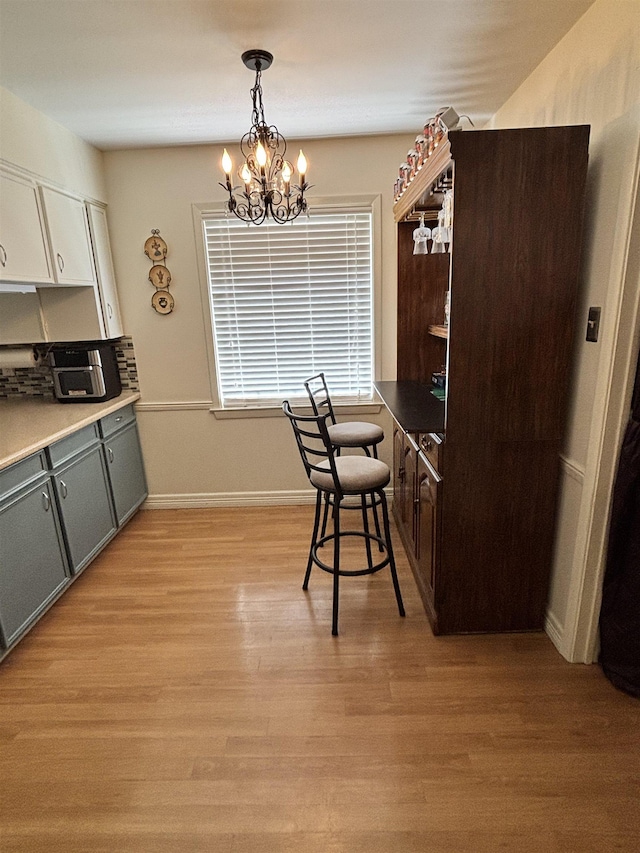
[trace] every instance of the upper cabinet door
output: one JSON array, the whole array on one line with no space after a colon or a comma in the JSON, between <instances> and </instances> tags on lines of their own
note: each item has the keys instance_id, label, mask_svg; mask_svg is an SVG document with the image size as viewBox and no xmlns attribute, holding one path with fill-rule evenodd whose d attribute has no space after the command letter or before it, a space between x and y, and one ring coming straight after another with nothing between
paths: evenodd
<instances>
[{"instance_id":1,"label":"upper cabinet door","mask_svg":"<svg viewBox=\"0 0 640 853\"><path fill-rule=\"evenodd\" d=\"M115 338L124 334L119 307L114 270L110 246L106 215L106 210L101 206L91 203L87 203L87 208L91 238L97 274L105 328L107 338Z\"/></svg>"},{"instance_id":2,"label":"upper cabinet door","mask_svg":"<svg viewBox=\"0 0 640 853\"><path fill-rule=\"evenodd\" d=\"M60 285L96 285L96 278L89 234L86 210L83 201L47 187L39 187L43 200L56 283Z\"/></svg>"},{"instance_id":3,"label":"upper cabinet door","mask_svg":"<svg viewBox=\"0 0 640 853\"><path fill-rule=\"evenodd\" d=\"M0 171L0 280L10 282L50 283L54 281L48 258L45 233L35 185L10 173Z\"/></svg>"}]
</instances>

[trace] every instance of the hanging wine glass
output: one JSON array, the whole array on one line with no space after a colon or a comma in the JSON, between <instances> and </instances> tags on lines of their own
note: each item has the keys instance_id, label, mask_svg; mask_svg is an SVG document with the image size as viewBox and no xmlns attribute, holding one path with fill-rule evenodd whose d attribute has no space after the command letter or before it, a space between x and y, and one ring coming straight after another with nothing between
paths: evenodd
<instances>
[{"instance_id":1,"label":"hanging wine glass","mask_svg":"<svg viewBox=\"0 0 640 853\"><path fill-rule=\"evenodd\" d=\"M434 253L442 253L446 252L446 248L445 244L447 239L448 233L447 229L443 226L444 213L441 209L438 215L438 225L432 231L432 240L433 240L431 252Z\"/></svg>"},{"instance_id":2,"label":"hanging wine glass","mask_svg":"<svg viewBox=\"0 0 640 853\"><path fill-rule=\"evenodd\" d=\"M413 232L414 247L413 250L413 255L424 254L428 254L428 249L427 242L431 237L432 233L430 228L426 227L424 223L424 214L422 214L420 220L420 225Z\"/></svg>"}]
</instances>

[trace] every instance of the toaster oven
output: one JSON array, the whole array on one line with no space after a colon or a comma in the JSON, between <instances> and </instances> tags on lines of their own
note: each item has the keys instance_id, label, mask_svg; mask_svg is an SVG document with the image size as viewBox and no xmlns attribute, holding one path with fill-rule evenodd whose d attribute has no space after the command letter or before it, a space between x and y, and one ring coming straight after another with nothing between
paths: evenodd
<instances>
[{"instance_id":1,"label":"toaster oven","mask_svg":"<svg viewBox=\"0 0 640 853\"><path fill-rule=\"evenodd\" d=\"M80 402L103 402L121 394L121 384L115 351L110 343L92 342L61 347L54 347L49 354L49 360L52 372L55 396L62 403Z\"/></svg>"}]
</instances>

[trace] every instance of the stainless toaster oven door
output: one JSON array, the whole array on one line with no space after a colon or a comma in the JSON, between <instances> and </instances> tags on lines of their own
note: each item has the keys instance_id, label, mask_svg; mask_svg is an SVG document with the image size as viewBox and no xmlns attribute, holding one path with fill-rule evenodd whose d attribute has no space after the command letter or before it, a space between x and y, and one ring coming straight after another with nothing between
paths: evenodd
<instances>
[{"instance_id":1,"label":"stainless toaster oven door","mask_svg":"<svg viewBox=\"0 0 640 853\"><path fill-rule=\"evenodd\" d=\"M58 398L91 397L101 397L105 395L106 389L101 366L87 365L79 368L53 368L53 376L55 393Z\"/></svg>"}]
</instances>

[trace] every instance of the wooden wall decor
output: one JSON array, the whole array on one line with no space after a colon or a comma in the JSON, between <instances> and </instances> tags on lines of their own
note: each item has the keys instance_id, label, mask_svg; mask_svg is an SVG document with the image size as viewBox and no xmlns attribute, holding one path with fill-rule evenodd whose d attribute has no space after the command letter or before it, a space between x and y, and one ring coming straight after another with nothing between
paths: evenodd
<instances>
[{"instance_id":1,"label":"wooden wall decor","mask_svg":"<svg viewBox=\"0 0 640 853\"><path fill-rule=\"evenodd\" d=\"M145 241L144 252L153 264L149 273L149 280L156 290L151 301L152 306L156 312L166 315L172 312L175 305L174 299L169 289L172 279L171 273L167 267L165 261L168 250L167 244L160 236L159 229L152 229L151 236Z\"/></svg>"}]
</instances>

